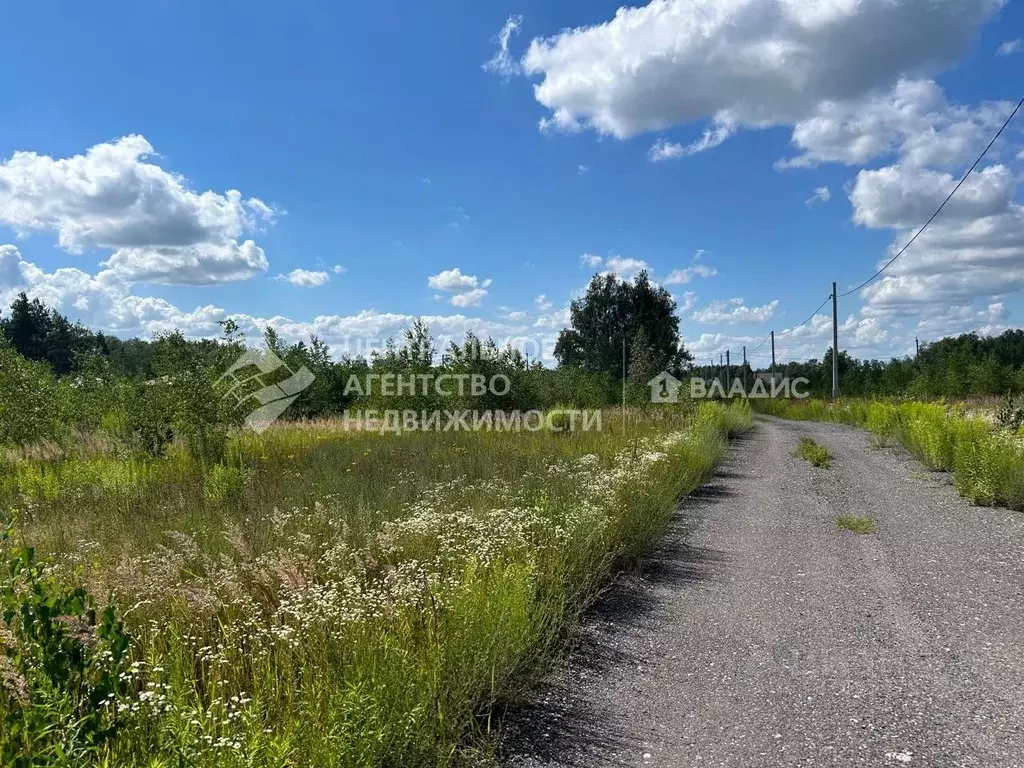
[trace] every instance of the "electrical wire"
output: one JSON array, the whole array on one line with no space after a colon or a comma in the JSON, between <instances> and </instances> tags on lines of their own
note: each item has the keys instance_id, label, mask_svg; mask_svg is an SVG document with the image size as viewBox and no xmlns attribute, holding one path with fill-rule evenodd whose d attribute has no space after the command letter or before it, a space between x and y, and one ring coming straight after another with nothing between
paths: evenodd
<instances>
[{"instance_id":1,"label":"electrical wire","mask_svg":"<svg viewBox=\"0 0 1024 768\"><path fill-rule=\"evenodd\" d=\"M816 316L818 312L826 303L832 299L832 294L830 293L826 298L811 314L808 318L798 325L792 328L776 334L777 337L787 335L792 333L812 320Z\"/></svg>"},{"instance_id":2,"label":"electrical wire","mask_svg":"<svg viewBox=\"0 0 1024 768\"><path fill-rule=\"evenodd\" d=\"M898 252L869 278L856 287L839 295L840 299L858 291L873 281L898 259L918 238L939 214L976 168L1016 115L1024 103L1024 98L1022 98L982 152L948 195L924 224Z\"/></svg>"}]
</instances>

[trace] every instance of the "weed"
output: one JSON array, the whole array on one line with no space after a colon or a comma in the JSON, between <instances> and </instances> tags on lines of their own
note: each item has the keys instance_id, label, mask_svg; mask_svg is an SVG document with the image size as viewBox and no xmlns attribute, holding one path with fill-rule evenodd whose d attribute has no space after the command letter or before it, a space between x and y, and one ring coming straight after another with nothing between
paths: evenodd
<instances>
[{"instance_id":1,"label":"weed","mask_svg":"<svg viewBox=\"0 0 1024 768\"><path fill-rule=\"evenodd\" d=\"M874 520L870 518L850 515L844 515L836 518L837 527L843 530L847 530L857 534L874 534L877 530L877 526Z\"/></svg>"},{"instance_id":2,"label":"weed","mask_svg":"<svg viewBox=\"0 0 1024 768\"><path fill-rule=\"evenodd\" d=\"M833 457L827 448L819 444L809 437L803 437L794 453L796 457L804 459L816 467L828 469L830 467Z\"/></svg>"}]
</instances>

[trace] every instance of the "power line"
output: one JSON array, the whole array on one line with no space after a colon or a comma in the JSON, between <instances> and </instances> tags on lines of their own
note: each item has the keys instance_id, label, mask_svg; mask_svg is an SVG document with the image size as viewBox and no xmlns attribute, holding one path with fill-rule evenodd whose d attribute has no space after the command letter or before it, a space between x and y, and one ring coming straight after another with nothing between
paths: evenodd
<instances>
[{"instance_id":1,"label":"power line","mask_svg":"<svg viewBox=\"0 0 1024 768\"><path fill-rule=\"evenodd\" d=\"M844 293L838 295L840 299L858 291L870 283L880 275L904 253L918 238L939 214L976 168L1024 104L1024 98L1022 98L982 152L952 190L929 218L905 245L887 262L870 277L858 286Z\"/></svg>"},{"instance_id":2,"label":"power line","mask_svg":"<svg viewBox=\"0 0 1024 768\"><path fill-rule=\"evenodd\" d=\"M770 338L772 334L769 334L756 346L752 348L749 352L751 353L755 352L761 348Z\"/></svg>"},{"instance_id":3,"label":"power line","mask_svg":"<svg viewBox=\"0 0 1024 768\"><path fill-rule=\"evenodd\" d=\"M816 316L818 312L826 303L832 299L831 292L811 314L808 318L798 325L792 328L776 334L777 337L787 335L795 331L809 322Z\"/></svg>"}]
</instances>

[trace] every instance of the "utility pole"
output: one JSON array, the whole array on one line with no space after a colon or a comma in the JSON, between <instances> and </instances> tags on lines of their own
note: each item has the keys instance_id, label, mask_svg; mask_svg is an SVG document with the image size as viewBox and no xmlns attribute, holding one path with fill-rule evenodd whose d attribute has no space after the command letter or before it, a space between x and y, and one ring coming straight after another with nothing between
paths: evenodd
<instances>
[{"instance_id":1,"label":"utility pole","mask_svg":"<svg viewBox=\"0 0 1024 768\"><path fill-rule=\"evenodd\" d=\"M838 338L837 311L837 287L836 282L833 282L832 295L833 325L832 388L832 395L833 399L838 398L839 394Z\"/></svg>"},{"instance_id":2,"label":"utility pole","mask_svg":"<svg viewBox=\"0 0 1024 768\"><path fill-rule=\"evenodd\" d=\"M731 365L730 358L730 352L728 349L725 354L726 354L726 388L727 392L731 389L730 373L730 369Z\"/></svg>"},{"instance_id":3,"label":"utility pole","mask_svg":"<svg viewBox=\"0 0 1024 768\"><path fill-rule=\"evenodd\" d=\"M746 349L745 344L742 349L743 359L743 364L741 370L742 379L744 391L746 391L747 387L746 370L747 366Z\"/></svg>"},{"instance_id":4,"label":"utility pole","mask_svg":"<svg viewBox=\"0 0 1024 768\"><path fill-rule=\"evenodd\" d=\"M916 352L915 353L915 361L918 359L920 350L919 338L915 337Z\"/></svg>"},{"instance_id":5,"label":"utility pole","mask_svg":"<svg viewBox=\"0 0 1024 768\"><path fill-rule=\"evenodd\" d=\"M771 343L771 354L772 358L771 369L772 380L773 386L775 381L775 337L774 330L770 331Z\"/></svg>"}]
</instances>

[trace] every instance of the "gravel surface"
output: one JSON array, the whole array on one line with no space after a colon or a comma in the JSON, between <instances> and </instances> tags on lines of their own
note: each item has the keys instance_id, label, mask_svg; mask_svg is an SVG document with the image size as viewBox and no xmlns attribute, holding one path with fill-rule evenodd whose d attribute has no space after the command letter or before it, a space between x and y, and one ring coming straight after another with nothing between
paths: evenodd
<instances>
[{"instance_id":1,"label":"gravel surface","mask_svg":"<svg viewBox=\"0 0 1024 768\"><path fill-rule=\"evenodd\" d=\"M1024 515L1004 509L973 507L957 495L944 475L931 473L895 449L874 449L866 432L837 425L764 419L734 446L714 479L684 504L660 547L640 574L620 580L589 615L569 663L539 692L536 700L507 716L502 758L510 768L628 766L1024 766ZM831 469L817 469L792 455L802 436L811 436L835 454ZM838 515L866 516L877 522L877 533L862 536L836 527Z\"/></svg>"}]
</instances>

